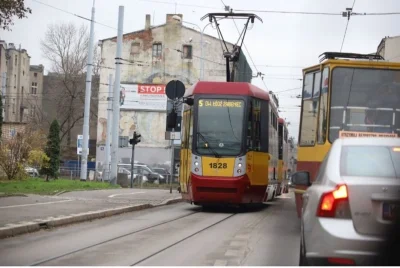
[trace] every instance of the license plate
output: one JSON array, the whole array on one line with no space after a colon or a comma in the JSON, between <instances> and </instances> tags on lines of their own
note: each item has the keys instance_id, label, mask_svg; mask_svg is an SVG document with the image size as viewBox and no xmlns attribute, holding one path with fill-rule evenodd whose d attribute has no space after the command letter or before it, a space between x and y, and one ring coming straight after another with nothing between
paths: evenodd
<instances>
[{"instance_id":1,"label":"license plate","mask_svg":"<svg viewBox=\"0 0 400 268\"><path fill-rule=\"evenodd\" d=\"M383 219L386 220L394 220L397 216L398 218L400 206L399 204L393 204L383 203Z\"/></svg>"}]
</instances>

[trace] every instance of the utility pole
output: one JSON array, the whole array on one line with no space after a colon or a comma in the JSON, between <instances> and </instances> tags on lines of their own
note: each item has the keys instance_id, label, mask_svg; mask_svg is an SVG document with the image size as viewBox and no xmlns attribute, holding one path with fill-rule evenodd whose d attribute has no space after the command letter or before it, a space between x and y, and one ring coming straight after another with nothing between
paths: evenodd
<instances>
[{"instance_id":1,"label":"utility pole","mask_svg":"<svg viewBox=\"0 0 400 268\"><path fill-rule=\"evenodd\" d=\"M174 150L175 146L174 141L175 140L171 139L171 168L170 185L170 192L172 195L172 181L174 177ZM172 133L174 133L174 129L173 128Z\"/></svg>"},{"instance_id":2,"label":"utility pole","mask_svg":"<svg viewBox=\"0 0 400 268\"><path fill-rule=\"evenodd\" d=\"M108 102L107 114L106 139L105 160L105 162L106 172L103 172L107 177L109 181L110 175L110 150L111 136L112 116L112 93L113 95L112 79L113 75L109 73L109 83L108 81L109 91L107 100Z\"/></svg>"},{"instance_id":3,"label":"utility pole","mask_svg":"<svg viewBox=\"0 0 400 268\"><path fill-rule=\"evenodd\" d=\"M136 130L133 135L133 138L129 140L129 142L132 146L132 150L131 165L131 178L130 180L131 184L131 188L133 188L133 179L134 159L134 153L135 145L139 143L141 140L141 135L136 133Z\"/></svg>"},{"instance_id":4,"label":"utility pole","mask_svg":"<svg viewBox=\"0 0 400 268\"><path fill-rule=\"evenodd\" d=\"M86 182L87 176L87 171L89 136L90 107L91 91L92 70L93 64L93 45L94 33L95 11L95 0L93 0L92 13L91 20L90 35L88 53L88 57L86 79L85 100L84 113L83 136L83 144L81 162L81 170L80 179Z\"/></svg>"},{"instance_id":5,"label":"utility pole","mask_svg":"<svg viewBox=\"0 0 400 268\"><path fill-rule=\"evenodd\" d=\"M119 142L118 144L119 132L119 127L120 105L119 101L120 91L120 79L122 48L123 22L124 18L124 6L119 6L117 45L116 56L116 66L114 86L113 103L113 109L112 132L112 136L111 159L111 183L115 185L117 181L117 174L118 150Z\"/></svg>"}]
</instances>

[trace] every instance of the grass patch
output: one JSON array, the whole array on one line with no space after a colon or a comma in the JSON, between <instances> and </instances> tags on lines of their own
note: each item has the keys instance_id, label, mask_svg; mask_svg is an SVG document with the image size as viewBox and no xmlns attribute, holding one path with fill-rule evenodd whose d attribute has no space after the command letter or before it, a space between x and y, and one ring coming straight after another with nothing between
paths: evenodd
<instances>
[{"instance_id":1,"label":"grass patch","mask_svg":"<svg viewBox=\"0 0 400 268\"><path fill-rule=\"evenodd\" d=\"M108 183L91 181L69 180L65 179L51 180L47 183L45 179L33 178L29 178L29 179L18 181L0 181L0 193L9 194L28 194L53 195L63 191L88 190L109 189L120 188L119 184L115 186Z\"/></svg>"}]
</instances>

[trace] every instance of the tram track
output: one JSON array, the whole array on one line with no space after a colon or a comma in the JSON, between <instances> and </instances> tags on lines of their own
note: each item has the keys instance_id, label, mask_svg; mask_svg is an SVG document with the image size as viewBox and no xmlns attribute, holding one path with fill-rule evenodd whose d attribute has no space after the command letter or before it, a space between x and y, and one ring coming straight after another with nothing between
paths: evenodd
<instances>
[{"instance_id":1,"label":"tram track","mask_svg":"<svg viewBox=\"0 0 400 268\"><path fill-rule=\"evenodd\" d=\"M194 233L183 238L169 245L142 259L130 265L130 266L134 266L138 265L143 262L167 250L173 247L174 246L179 244L192 237L193 237L198 234L219 224L227 220L237 214L235 212L234 214L230 214L230 215L206 227L199 230Z\"/></svg>"},{"instance_id":2,"label":"tram track","mask_svg":"<svg viewBox=\"0 0 400 268\"><path fill-rule=\"evenodd\" d=\"M122 238L142 232L156 227L176 221L184 218L189 217L195 214L201 213L201 211L196 211L176 218L159 223L133 231L127 233L113 238L109 239L87 246L65 253L52 257L39 261L29 265L27 266L38 266L42 264L62 258L72 254L80 252L94 247L114 241Z\"/></svg>"},{"instance_id":3,"label":"tram track","mask_svg":"<svg viewBox=\"0 0 400 268\"><path fill-rule=\"evenodd\" d=\"M123 244L123 239L127 238L131 239L130 236L139 235L153 229L156 231L158 226L159 227L181 220L192 217L199 214L207 214L202 211L195 211L182 216L155 224L115 237L74 250L48 258L39 261L29 265L30 266L51 265L55 262L59 261L64 262L63 258L71 258L70 254L71 255L75 254L79 254L78 257L86 253L90 252L91 249L96 250L95 247L102 246L106 246L106 244L113 242L117 242L117 244L119 239ZM160 249L154 249L154 252L149 252L145 254L137 260L131 264L127 264L127 266L134 266L139 265L144 262L181 243L227 220L238 213L227 213L227 215L220 219L199 229L189 233L180 238L176 241L172 241L166 245L162 246ZM76 265L72 263L71 265ZM129 263L129 260L126 261ZM55 264L56 266L59 264Z\"/></svg>"}]
</instances>

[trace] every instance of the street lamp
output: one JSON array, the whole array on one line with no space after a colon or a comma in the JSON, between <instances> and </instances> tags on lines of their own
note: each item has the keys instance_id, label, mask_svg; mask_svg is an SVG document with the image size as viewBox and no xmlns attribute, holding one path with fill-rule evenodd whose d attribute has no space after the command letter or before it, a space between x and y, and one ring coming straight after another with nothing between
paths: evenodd
<instances>
[{"instance_id":1,"label":"street lamp","mask_svg":"<svg viewBox=\"0 0 400 268\"><path fill-rule=\"evenodd\" d=\"M185 21L182 21L182 19L180 16L174 15L172 18L177 21L184 23L190 24L196 26L200 30L201 36L201 42L200 40L201 46L201 50L200 67L200 80L204 80L204 62L203 57L204 59L203 48L203 35L206 28L208 26L213 23L211 22L204 26L203 30L197 25L193 23Z\"/></svg>"}]
</instances>

